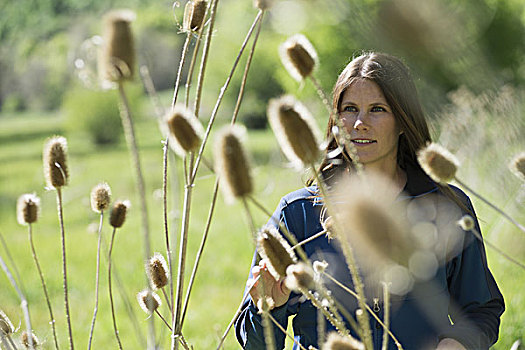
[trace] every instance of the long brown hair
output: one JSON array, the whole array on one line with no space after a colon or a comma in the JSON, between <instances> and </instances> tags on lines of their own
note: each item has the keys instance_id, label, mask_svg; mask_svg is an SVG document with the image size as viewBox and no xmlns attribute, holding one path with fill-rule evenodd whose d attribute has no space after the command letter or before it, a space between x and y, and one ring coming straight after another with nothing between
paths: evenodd
<instances>
[{"instance_id":1,"label":"long brown hair","mask_svg":"<svg viewBox=\"0 0 525 350\"><path fill-rule=\"evenodd\" d=\"M382 91L391 109L402 132L398 138L397 163L404 170L409 164L423 172L417 160L417 151L430 142L431 138L428 125L420 103L416 87L407 66L399 59L388 54L373 52L367 52L353 59L340 74L333 89L332 110L328 123L326 133L326 139L330 141L325 152L323 160L319 167L319 172L327 182L338 170L353 166L349 157L344 157L342 153L331 159L327 155L338 148L337 142L332 132L340 107L341 98L346 89L358 80L367 79L376 83ZM437 184L441 191L450 199L462 208L466 209L465 205L460 201L452 190L446 185ZM313 179L309 179L307 185L314 184Z\"/></svg>"}]
</instances>

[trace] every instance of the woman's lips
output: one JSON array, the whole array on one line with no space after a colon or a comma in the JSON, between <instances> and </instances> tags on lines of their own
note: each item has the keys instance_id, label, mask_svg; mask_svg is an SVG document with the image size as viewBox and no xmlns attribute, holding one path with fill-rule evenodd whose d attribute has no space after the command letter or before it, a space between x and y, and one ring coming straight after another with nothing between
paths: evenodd
<instances>
[{"instance_id":1,"label":"woman's lips","mask_svg":"<svg viewBox=\"0 0 525 350\"><path fill-rule=\"evenodd\" d=\"M353 139L351 140L354 145L362 146L363 145L369 145L377 142L375 140L367 139Z\"/></svg>"}]
</instances>

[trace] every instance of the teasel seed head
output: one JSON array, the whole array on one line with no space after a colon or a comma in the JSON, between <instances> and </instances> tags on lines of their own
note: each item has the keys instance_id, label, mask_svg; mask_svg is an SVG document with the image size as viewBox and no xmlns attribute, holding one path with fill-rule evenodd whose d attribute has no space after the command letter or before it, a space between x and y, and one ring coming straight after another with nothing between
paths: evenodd
<instances>
[{"instance_id":1,"label":"teasel seed head","mask_svg":"<svg viewBox=\"0 0 525 350\"><path fill-rule=\"evenodd\" d=\"M514 157L510 164L510 168L521 180L525 181L525 152L519 154Z\"/></svg>"},{"instance_id":2,"label":"teasel seed head","mask_svg":"<svg viewBox=\"0 0 525 350\"><path fill-rule=\"evenodd\" d=\"M336 332L329 333L326 341L322 348L324 350L364 350L364 344L354 338L353 337L341 335Z\"/></svg>"},{"instance_id":3,"label":"teasel seed head","mask_svg":"<svg viewBox=\"0 0 525 350\"><path fill-rule=\"evenodd\" d=\"M459 162L455 156L439 144L431 143L419 151L418 152L418 161L422 168L434 181L445 184L451 181L455 176L457 169L459 166Z\"/></svg>"},{"instance_id":4,"label":"teasel seed head","mask_svg":"<svg viewBox=\"0 0 525 350\"><path fill-rule=\"evenodd\" d=\"M17 205L17 217L19 224L24 225L31 224L37 221L39 216L40 208L40 198L33 194L23 194L18 198Z\"/></svg>"},{"instance_id":5,"label":"teasel seed head","mask_svg":"<svg viewBox=\"0 0 525 350\"><path fill-rule=\"evenodd\" d=\"M312 116L304 106L292 96L288 95L279 98L270 100L267 113L270 125L280 145L283 152L293 165L299 168L313 164L317 161L320 153L318 140L319 130Z\"/></svg>"},{"instance_id":6,"label":"teasel seed head","mask_svg":"<svg viewBox=\"0 0 525 350\"><path fill-rule=\"evenodd\" d=\"M193 31L197 31L200 29L204 22L207 4L207 2L203 0L191 0L187 2L185 9L183 24L183 31L186 32Z\"/></svg>"},{"instance_id":7,"label":"teasel seed head","mask_svg":"<svg viewBox=\"0 0 525 350\"><path fill-rule=\"evenodd\" d=\"M273 0L254 0L254 7L258 8L261 10L268 10L273 4Z\"/></svg>"},{"instance_id":8,"label":"teasel seed head","mask_svg":"<svg viewBox=\"0 0 525 350\"><path fill-rule=\"evenodd\" d=\"M216 139L214 152L215 164L214 168L221 180L221 185L226 201L230 203L236 198L248 196L252 193L253 189L252 179L249 162L242 144L242 140L245 133L245 129L239 126L227 126L220 130Z\"/></svg>"},{"instance_id":9,"label":"teasel seed head","mask_svg":"<svg viewBox=\"0 0 525 350\"><path fill-rule=\"evenodd\" d=\"M457 222L460 227L465 231L470 231L474 229L475 227L475 222L471 215L465 215Z\"/></svg>"},{"instance_id":10,"label":"teasel seed head","mask_svg":"<svg viewBox=\"0 0 525 350\"><path fill-rule=\"evenodd\" d=\"M150 314L154 313L157 308L161 305L161 300L159 296L155 293L151 291L147 290L143 290L137 294L137 299L140 306L145 313Z\"/></svg>"},{"instance_id":11,"label":"teasel seed head","mask_svg":"<svg viewBox=\"0 0 525 350\"><path fill-rule=\"evenodd\" d=\"M149 278L150 284L153 289L160 289L167 285L169 280L168 273L168 267L166 262L163 256L159 253L155 253L148 261L146 265L146 271Z\"/></svg>"},{"instance_id":12,"label":"teasel seed head","mask_svg":"<svg viewBox=\"0 0 525 350\"><path fill-rule=\"evenodd\" d=\"M267 296L262 296L257 302L257 307L259 311L259 313L268 312L274 308L275 307L275 303L273 299L271 297Z\"/></svg>"},{"instance_id":13,"label":"teasel seed head","mask_svg":"<svg viewBox=\"0 0 525 350\"><path fill-rule=\"evenodd\" d=\"M314 281L313 269L304 262L300 262L295 264L289 265L286 270L286 276L285 283L288 288L295 291L308 290L313 289L315 284Z\"/></svg>"},{"instance_id":14,"label":"teasel seed head","mask_svg":"<svg viewBox=\"0 0 525 350\"><path fill-rule=\"evenodd\" d=\"M21 341L23 345L26 349L32 349L37 348L40 344L39 340L33 332L28 333L27 331L23 331L21 335ZM32 339L32 343L33 345L31 346L30 338Z\"/></svg>"},{"instance_id":15,"label":"teasel seed head","mask_svg":"<svg viewBox=\"0 0 525 350\"><path fill-rule=\"evenodd\" d=\"M315 49L308 39L303 34L296 34L287 39L279 48L279 54L283 64L291 76L298 81L300 81L308 77L315 69L318 63L318 57Z\"/></svg>"},{"instance_id":16,"label":"teasel seed head","mask_svg":"<svg viewBox=\"0 0 525 350\"><path fill-rule=\"evenodd\" d=\"M176 105L173 111L169 113L165 116L165 122L167 126L169 141L171 147L175 153L182 157L188 152L198 150L204 133L204 130L201 124L193 113L187 108L181 105Z\"/></svg>"},{"instance_id":17,"label":"teasel seed head","mask_svg":"<svg viewBox=\"0 0 525 350\"><path fill-rule=\"evenodd\" d=\"M98 184L92 189L91 194L91 206L93 211L100 213L107 210L110 204L111 196L111 190L108 184L103 182Z\"/></svg>"},{"instance_id":18,"label":"teasel seed head","mask_svg":"<svg viewBox=\"0 0 525 350\"><path fill-rule=\"evenodd\" d=\"M341 228L340 239L344 240L352 246L358 256L363 256L363 264L369 264L362 269L373 266L377 268L381 266L386 267L393 261L401 265L408 264L407 260L415 250L417 241L412 237L411 228L407 227L406 210L401 201L396 201L397 193L396 188L389 179L369 171L365 177L356 175L343 177L335 187L329 199L334 203L332 215L335 221L345 225Z\"/></svg>"},{"instance_id":19,"label":"teasel seed head","mask_svg":"<svg viewBox=\"0 0 525 350\"><path fill-rule=\"evenodd\" d=\"M313 268L316 273L320 274L324 273L329 264L325 261L324 260L322 261L314 261L313 264Z\"/></svg>"},{"instance_id":20,"label":"teasel seed head","mask_svg":"<svg viewBox=\"0 0 525 350\"><path fill-rule=\"evenodd\" d=\"M109 11L104 17L104 31L103 36L104 42L99 62L100 66L100 75L102 79L114 82L118 82L132 79L134 74L135 58L134 42L131 27L131 22L135 19L136 15L133 11L125 9Z\"/></svg>"},{"instance_id":21,"label":"teasel seed head","mask_svg":"<svg viewBox=\"0 0 525 350\"><path fill-rule=\"evenodd\" d=\"M8 335L14 333L15 329L11 321L7 316L1 309L0 311L0 332L4 334L4 335Z\"/></svg>"},{"instance_id":22,"label":"teasel seed head","mask_svg":"<svg viewBox=\"0 0 525 350\"><path fill-rule=\"evenodd\" d=\"M277 280L286 276L287 267L297 262L297 258L291 247L285 239L281 235L277 229L271 226L265 226L257 233L257 250L261 257L267 261L268 269L272 276Z\"/></svg>"},{"instance_id":23,"label":"teasel seed head","mask_svg":"<svg viewBox=\"0 0 525 350\"><path fill-rule=\"evenodd\" d=\"M48 139L45 144L43 153L44 171L47 187L56 189L67 185L69 179L69 175L67 163L67 140L61 136L55 136Z\"/></svg>"},{"instance_id":24,"label":"teasel seed head","mask_svg":"<svg viewBox=\"0 0 525 350\"><path fill-rule=\"evenodd\" d=\"M121 228L126 218L127 213L128 209L129 211L130 205L129 201L123 201L119 200L114 203L110 215L110 225L115 228Z\"/></svg>"}]
</instances>

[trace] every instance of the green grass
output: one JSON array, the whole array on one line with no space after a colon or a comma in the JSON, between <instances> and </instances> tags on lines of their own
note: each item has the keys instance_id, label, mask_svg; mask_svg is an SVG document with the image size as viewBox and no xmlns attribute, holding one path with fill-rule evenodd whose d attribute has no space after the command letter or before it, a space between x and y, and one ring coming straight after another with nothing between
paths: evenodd
<instances>
[{"instance_id":1,"label":"green grass","mask_svg":"<svg viewBox=\"0 0 525 350\"><path fill-rule=\"evenodd\" d=\"M71 183L64 190L64 212L66 228L70 300L76 348L86 348L94 302L96 243L95 231L98 217L90 208L89 195L92 187L103 180L111 186L114 199L131 199L132 206L128 220L117 232L113 260L144 336L147 331L147 315L142 312L135 300L135 294L145 287L139 201L135 193L129 155L123 142L114 147L96 148L81 135L64 135L68 137ZM56 211L55 192L45 190L41 162L41 152L46 138L62 131L61 115L31 115L0 116L0 229L16 262L29 303L34 328L46 348L53 348L51 329L48 325L48 315L38 277L30 253L26 228L16 222L15 204L19 195L35 191L42 200L41 220L34 226L35 243L51 295L61 346L66 348L67 336L63 306L60 249L60 236ZM253 252L251 237L242 206L238 203L230 206L224 204L220 194L215 218L191 299L184 329L185 338L197 349L213 348L237 308L241 298ZM301 186L301 175L286 167L273 135L269 131L249 132L247 148L252 155L256 197L272 212L282 195ZM137 122L138 141L146 185L153 250L165 253L161 200L159 195L162 184L162 144L156 121L144 117ZM508 349L514 341L524 337L525 273L504 260L488 248L488 258L492 271L506 299L507 309L503 317L499 342L494 349ZM208 211L214 177L203 167L195 186L190 226L188 251L189 257L188 267L192 267ZM480 203L474 202L482 220L485 236L517 256L523 257L524 242L519 233ZM171 157L170 162L170 234L175 263L177 258L183 191L180 178L181 160ZM93 349L116 347L112 327L107 288L107 265L103 259L101 279L100 302ZM0 308L17 324L23 323L19 299L2 272L0 276ZM141 349L137 335L126 312L120 295L116 292L117 319L124 349ZM156 319L156 330L163 347L167 347L169 334ZM266 215L252 208L257 226L267 222ZM225 349L239 348L234 336L229 334ZM102 232L106 240L110 238L111 230L106 219ZM485 166L475 171L489 172L491 167ZM162 312L167 315L167 309L163 305ZM0 249L0 254L5 257L4 249ZM207 152L208 160L213 157Z\"/></svg>"}]
</instances>

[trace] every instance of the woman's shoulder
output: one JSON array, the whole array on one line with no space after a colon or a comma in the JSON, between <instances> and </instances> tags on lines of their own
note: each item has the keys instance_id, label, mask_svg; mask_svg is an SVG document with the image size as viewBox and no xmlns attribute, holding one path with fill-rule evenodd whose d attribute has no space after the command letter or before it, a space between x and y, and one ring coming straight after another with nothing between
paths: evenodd
<instances>
[{"instance_id":1,"label":"woman's shoulder","mask_svg":"<svg viewBox=\"0 0 525 350\"><path fill-rule=\"evenodd\" d=\"M315 203L319 196L317 187L315 186L310 186L301 188L287 194L281 198L281 206L287 206L297 202L306 201L310 202Z\"/></svg>"}]
</instances>

